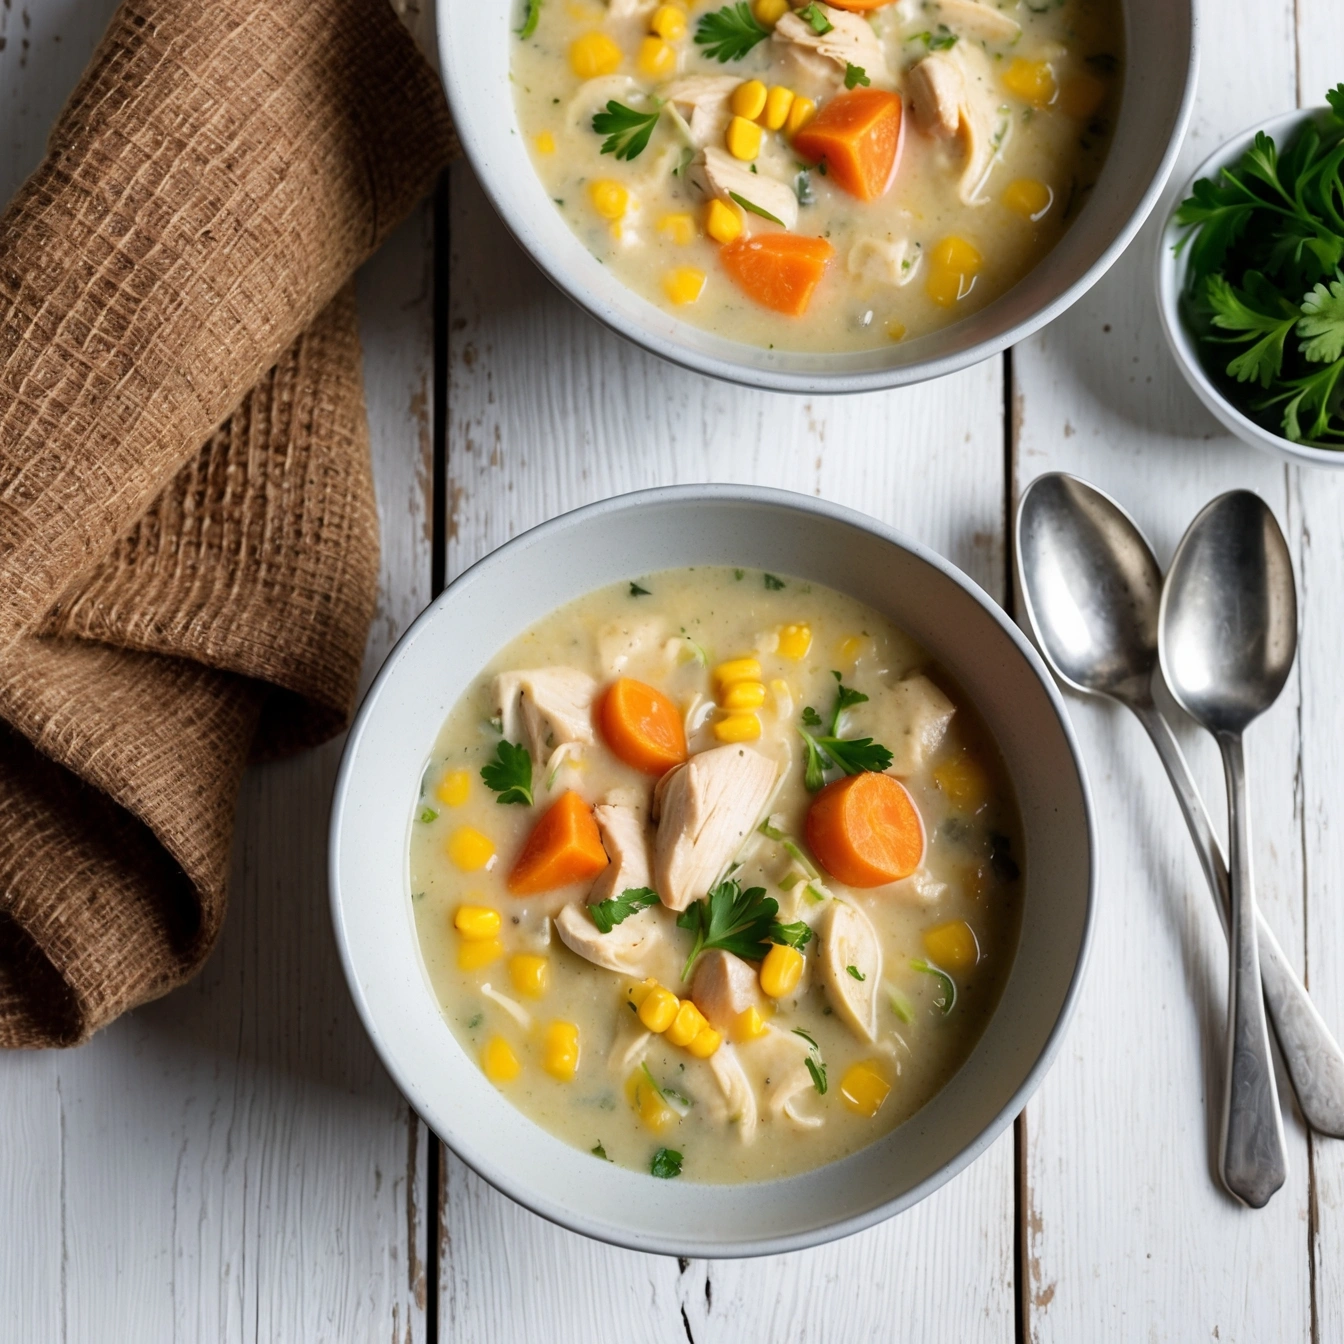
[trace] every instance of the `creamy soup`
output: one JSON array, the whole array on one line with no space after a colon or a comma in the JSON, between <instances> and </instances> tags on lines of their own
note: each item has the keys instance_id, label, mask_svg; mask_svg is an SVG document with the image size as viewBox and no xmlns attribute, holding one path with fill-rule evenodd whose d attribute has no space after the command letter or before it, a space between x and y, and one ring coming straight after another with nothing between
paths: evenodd
<instances>
[{"instance_id":1,"label":"creamy soup","mask_svg":"<svg viewBox=\"0 0 1344 1344\"><path fill-rule=\"evenodd\" d=\"M1106 153L1119 97L1122 27L1119 0L908 0L791 6L784 0L723 6L652 0L528 0L511 64L519 124L547 193L592 254L647 299L728 338L773 348L828 352L868 348L925 334L980 308L1013 285L1050 250L1086 201Z\"/></svg>"},{"instance_id":2,"label":"creamy soup","mask_svg":"<svg viewBox=\"0 0 1344 1344\"><path fill-rule=\"evenodd\" d=\"M750 570L699 568L659 573L590 594L549 616L501 651L448 716L426 768L411 828L408 872L424 966L450 1026L471 1058L517 1107L553 1134L601 1159L666 1177L725 1182L783 1177L831 1161L870 1143L923 1106L965 1059L993 1010L1016 949L1023 852L1013 795L991 740L956 687L911 639L868 607L820 586Z\"/></svg>"}]
</instances>

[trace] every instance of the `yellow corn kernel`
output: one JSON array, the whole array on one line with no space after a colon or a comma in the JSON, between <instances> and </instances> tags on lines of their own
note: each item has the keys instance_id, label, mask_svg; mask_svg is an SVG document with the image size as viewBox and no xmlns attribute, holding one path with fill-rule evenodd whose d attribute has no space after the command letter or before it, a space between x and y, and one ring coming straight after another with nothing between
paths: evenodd
<instances>
[{"instance_id":1,"label":"yellow corn kernel","mask_svg":"<svg viewBox=\"0 0 1344 1344\"><path fill-rule=\"evenodd\" d=\"M703 291L707 277L703 271L692 267L680 267L666 272L663 277L664 292L673 304L684 305L697 301Z\"/></svg>"},{"instance_id":2,"label":"yellow corn kernel","mask_svg":"<svg viewBox=\"0 0 1344 1344\"><path fill-rule=\"evenodd\" d=\"M511 982L516 992L522 995L535 998L541 997L547 991L549 979L549 967L548 958L542 955L519 953L510 957L508 964Z\"/></svg>"},{"instance_id":3,"label":"yellow corn kernel","mask_svg":"<svg viewBox=\"0 0 1344 1344\"><path fill-rule=\"evenodd\" d=\"M713 672L713 679L718 688L726 687L740 681L760 681L762 673L759 661L751 656L724 661L716 666Z\"/></svg>"},{"instance_id":4,"label":"yellow corn kernel","mask_svg":"<svg viewBox=\"0 0 1344 1344\"><path fill-rule=\"evenodd\" d=\"M438 800L448 806L460 806L468 800L471 788L471 773L463 768L447 772L439 782L435 791Z\"/></svg>"},{"instance_id":5,"label":"yellow corn kernel","mask_svg":"<svg viewBox=\"0 0 1344 1344\"><path fill-rule=\"evenodd\" d=\"M930 256L930 271L926 284L926 292L933 301L941 306L950 307L970 292L983 260L977 249L965 239L952 235L941 240L932 250Z\"/></svg>"},{"instance_id":6,"label":"yellow corn kernel","mask_svg":"<svg viewBox=\"0 0 1344 1344\"><path fill-rule=\"evenodd\" d=\"M487 1041L480 1054L480 1059L483 1072L492 1083L499 1084L511 1081L517 1077L521 1071L521 1064L513 1050L502 1037L494 1036Z\"/></svg>"},{"instance_id":7,"label":"yellow corn kernel","mask_svg":"<svg viewBox=\"0 0 1344 1344\"><path fill-rule=\"evenodd\" d=\"M778 943L772 944L760 967L759 980L763 992L771 998L778 999L788 996L797 986L801 977L804 963L803 953L793 947Z\"/></svg>"},{"instance_id":8,"label":"yellow corn kernel","mask_svg":"<svg viewBox=\"0 0 1344 1344\"><path fill-rule=\"evenodd\" d=\"M563 1082L570 1081L576 1073L579 1060L579 1029L576 1024L566 1021L553 1021L547 1027L543 1036L542 1053L542 1067L548 1074Z\"/></svg>"},{"instance_id":9,"label":"yellow corn kernel","mask_svg":"<svg viewBox=\"0 0 1344 1344\"><path fill-rule=\"evenodd\" d=\"M741 211L716 198L711 200L706 208L704 225L706 233L716 241L725 244L731 242L741 234L743 226Z\"/></svg>"},{"instance_id":10,"label":"yellow corn kernel","mask_svg":"<svg viewBox=\"0 0 1344 1344\"><path fill-rule=\"evenodd\" d=\"M659 987L656 979L650 977L631 987L627 992L627 996L637 1009L641 1006L652 990Z\"/></svg>"},{"instance_id":11,"label":"yellow corn kernel","mask_svg":"<svg viewBox=\"0 0 1344 1344\"><path fill-rule=\"evenodd\" d=\"M674 1045L680 1047L686 1047L708 1024L703 1015L691 1000L683 1000L671 1025L666 1032L666 1039Z\"/></svg>"},{"instance_id":12,"label":"yellow corn kernel","mask_svg":"<svg viewBox=\"0 0 1344 1344\"><path fill-rule=\"evenodd\" d=\"M688 212L665 214L658 222L658 231L667 236L674 242L683 246L688 245L694 241L696 234L694 219Z\"/></svg>"},{"instance_id":13,"label":"yellow corn kernel","mask_svg":"<svg viewBox=\"0 0 1344 1344\"><path fill-rule=\"evenodd\" d=\"M952 307L969 293L969 284L966 277L957 272L934 268L930 270L925 285L925 292L932 301L942 307Z\"/></svg>"},{"instance_id":14,"label":"yellow corn kernel","mask_svg":"<svg viewBox=\"0 0 1344 1344\"><path fill-rule=\"evenodd\" d=\"M973 275L980 270L983 260L982 256L970 242L957 235L949 235L940 240L931 251L930 262L936 268L958 271Z\"/></svg>"},{"instance_id":15,"label":"yellow corn kernel","mask_svg":"<svg viewBox=\"0 0 1344 1344\"><path fill-rule=\"evenodd\" d=\"M1029 61L1021 57L1014 59L1002 77L1002 84L1011 94L1037 108L1045 108L1053 102L1057 95L1057 86L1053 70L1049 63L1044 61Z\"/></svg>"},{"instance_id":16,"label":"yellow corn kernel","mask_svg":"<svg viewBox=\"0 0 1344 1344\"><path fill-rule=\"evenodd\" d=\"M762 127L736 114L730 121L725 133L725 144L731 155L739 160L749 162L757 158L761 150L763 134Z\"/></svg>"},{"instance_id":17,"label":"yellow corn kernel","mask_svg":"<svg viewBox=\"0 0 1344 1344\"><path fill-rule=\"evenodd\" d=\"M575 39L569 49L569 59L572 70L580 78L585 80L613 73L619 68L622 60L621 49L612 38L602 32L590 31Z\"/></svg>"},{"instance_id":18,"label":"yellow corn kernel","mask_svg":"<svg viewBox=\"0 0 1344 1344\"><path fill-rule=\"evenodd\" d=\"M685 10L675 4L663 4L656 9L650 21L650 27L653 33L669 42L677 40L685 36L687 27Z\"/></svg>"},{"instance_id":19,"label":"yellow corn kernel","mask_svg":"<svg viewBox=\"0 0 1344 1344\"><path fill-rule=\"evenodd\" d=\"M498 934L502 923L499 912L489 907L463 905L458 908L454 917L454 927L462 938L467 941L482 941L495 938Z\"/></svg>"},{"instance_id":20,"label":"yellow corn kernel","mask_svg":"<svg viewBox=\"0 0 1344 1344\"><path fill-rule=\"evenodd\" d=\"M613 222L621 219L629 207L630 198L627 188L619 182L609 179L600 179L592 182L589 188L590 199L595 210L601 217Z\"/></svg>"},{"instance_id":21,"label":"yellow corn kernel","mask_svg":"<svg viewBox=\"0 0 1344 1344\"><path fill-rule=\"evenodd\" d=\"M660 1095L642 1068L629 1075L625 1087L627 1098L632 1108L647 1127L659 1132L677 1120L677 1114Z\"/></svg>"},{"instance_id":22,"label":"yellow corn kernel","mask_svg":"<svg viewBox=\"0 0 1344 1344\"><path fill-rule=\"evenodd\" d=\"M852 664L857 661L864 648L864 637L857 635L852 635L841 640L837 646L837 653L839 660Z\"/></svg>"},{"instance_id":23,"label":"yellow corn kernel","mask_svg":"<svg viewBox=\"0 0 1344 1344\"><path fill-rule=\"evenodd\" d=\"M849 1109L870 1119L876 1115L892 1088L875 1061L862 1061L851 1066L842 1077L840 1087L842 1099Z\"/></svg>"},{"instance_id":24,"label":"yellow corn kernel","mask_svg":"<svg viewBox=\"0 0 1344 1344\"><path fill-rule=\"evenodd\" d=\"M775 85L770 88L765 101L763 120L766 129L777 131L784 127L795 99L794 91L784 86Z\"/></svg>"},{"instance_id":25,"label":"yellow corn kernel","mask_svg":"<svg viewBox=\"0 0 1344 1344\"><path fill-rule=\"evenodd\" d=\"M659 984L651 990L638 1007L638 1017L647 1029L656 1034L661 1034L669 1028L675 1019L680 1007L680 999Z\"/></svg>"},{"instance_id":26,"label":"yellow corn kernel","mask_svg":"<svg viewBox=\"0 0 1344 1344\"><path fill-rule=\"evenodd\" d=\"M771 29L789 10L788 0L756 0L751 11L760 24Z\"/></svg>"},{"instance_id":27,"label":"yellow corn kernel","mask_svg":"<svg viewBox=\"0 0 1344 1344\"><path fill-rule=\"evenodd\" d=\"M495 856L495 847L486 835L471 826L463 826L454 831L448 842L447 849L449 858L461 871L472 872L484 868Z\"/></svg>"},{"instance_id":28,"label":"yellow corn kernel","mask_svg":"<svg viewBox=\"0 0 1344 1344\"><path fill-rule=\"evenodd\" d=\"M893 319L886 323L886 333L889 339L896 343L903 340L906 334L906 329L905 325L897 320Z\"/></svg>"},{"instance_id":29,"label":"yellow corn kernel","mask_svg":"<svg viewBox=\"0 0 1344 1344\"><path fill-rule=\"evenodd\" d=\"M766 693L764 684L756 681L741 681L724 688L720 700L721 708L730 711L756 710L764 704Z\"/></svg>"},{"instance_id":30,"label":"yellow corn kernel","mask_svg":"<svg viewBox=\"0 0 1344 1344\"><path fill-rule=\"evenodd\" d=\"M765 1034L767 1030L766 1020L755 1006L751 1006L735 1017L730 1033L731 1039L735 1042L742 1042L757 1039Z\"/></svg>"},{"instance_id":31,"label":"yellow corn kernel","mask_svg":"<svg viewBox=\"0 0 1344 1344\"><path fill-rule=\"evenodd\" d=\"M759 718L753 712L730 713L713 725L714 737L722 743L738 743L756 740L761 734L761 726Z\"/></svg>"},{"instance_id":32,"label":"yellow corn kernel","mask_svg":"<svg viewBox=\"0 0 1344 1344\"><path fill-rule=\"evenodd\" d=\"M965 920L955 920L924 930L923 941L928 956L944 970L961 971L971 969L978 963L980 951L977 939L970 925Z\"/></svg>"},{"instance_id":33,"label":"yellow corn kernel","mask_svg":"<svg viewBox=\"0 0 1344 1344\"><path fill-rule=\"evenodd\" d=\"M984 771L977 761L965 751L937 765L932 773L934 781L951 803L957 808L974 813L984 804L988 782Z\"/></svg>"},{"instance_id":34,"label":"yellow corn kernel","mask_svg":"<svg viewBox=\"0 0 1344 1344\"><path fill-rule=\"evenodd\" d=\"M787 134L791 136L795 134L812 119L816 110L816 104L812 99L799 96L794 99L789 110L785 125Z\"/></svg>"},{"instance_id":35,"label":"yellow corn kernel","mask_svg":"<svg viewBox=\"0 0 1344 1344\"><path fill-rule=\"evenodd\" d=\"M687 1047L687 1051L696 1058L706 1059L713 1055L719 1048L722 1042L722 1034L706 1025L697 1034Z\"/></svg>"},{"instance_id":36,"label":"yellow corn kernel","mask_svg":"<svg viewBox=\"0 0 1344 1344\"><path fill-rule=\"evenodd\" d=\"M1106 96L1106 86L1102 80L1088 73L1083 73L1064 80L1060 87L1058 105L1068 116L1080 120L1091 117L1100 107Z\"/></svg>"},{"instance_id":37,"label":"yellow corn kernel","mask_svg":"<svg viewBox=\"0 0 1344 1344\"><path fill-rule=\"evenodd\" d=\"M675 71L677 57L674 48L660 37L648 36L642 40L637 56L636 62L638 70L647 77L654 79L665 78Z\"/></svg>"},{"instance_id":38,"label":"yellow corn kernel","mask_svg":"<svg viewBox=\"0 0 1344 1344\"><path fill-rule=\"evenodd\" d=\"M812 631L808 624L791 624L780 627L777 650L781 656L797 661L806 656L812 645Z\"/></svg>"},{"instance_id":39,"label":"yellow corn kernel","mask_svg":"<svg viewBox=\"0 0 1344 1344\"><path fill-rule=\"evenodd\" d=\"M482 940L464 940L459 943L457 951L457 962L459 969L466 971L480 970L498 960L503 954L503 945L496 937Z\"/></svg>"},{"instance_id":40,"label":"yellow corn kernel","mask_svg":"<svg viewBox=\"0 0 1344 1344\"><path fill-rule=\"evenodd\" d=\"M534 136L534 146L539 153L548 155L554 153L556 146L553 134L548 131L543 131Z\"/></svg>"},{"instance_id":41,"label":"yellow corn kernel","mask_svg":"<svg viewBox=\"0 0 1344 1344\"><path fill-rule=\"evenodd\" d=\"M731 109L736 116L753 121L757 119L765 109L767 98L767 90L765 84L759 80L753 79L739 84L733 91L730 98Z\"/></svg>"},{"instance_id":42,"label":"yellow corn kernel","mask_svg":"<svg viewBox=\"0 0 1344 1344\"><path fill-rule=\"evenodd\" d=\"M1005 207L1034 222L1044 216L1053 202L1053 191L1047 184L1035 179L1022 178L1011 182L1005 189L1000 200Z\"/></svg>"},{"instance_id":43,"label":"yellow corn kernel","mask_svg":"<svg viewBox=\"0 0 1344 1344\"><path fill-rule=\"evenodd\" d=\"M770 689L774 699L775 714L782 719L787 719L792 716L793 708L793 697L788 682L781 678L774 678L770 684Z\"/></svg>"}]
</instances>

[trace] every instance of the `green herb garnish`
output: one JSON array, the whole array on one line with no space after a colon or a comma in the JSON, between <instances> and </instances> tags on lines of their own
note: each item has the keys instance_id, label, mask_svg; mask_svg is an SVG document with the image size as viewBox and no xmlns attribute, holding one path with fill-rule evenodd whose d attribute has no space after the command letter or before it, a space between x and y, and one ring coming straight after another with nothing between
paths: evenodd
<instances>
[{"instance_id":1,"label":"green herb garnish","mask_svg":"<svg viewBox=\"0 0 1344 1344\"><path fill-rule=\"evenodd\" d=\"M538 23L541 8L542 0L525 0L524 22L518 31L518 35L523 39L530 38L535 31Z\"/></svg>"},{"instance_id":2,"label":"green herb garnish","mask_svg":"<svg viewBox=\"0 0 1344 1344\"><path fill-rule=\"evenodd\" d=\"M869 737L848 739L839 736L840 720L844 711L869 699L866 694L844 686L839 671L833 671L838 687L827 732L818 735L806 730L826 726L813 706L805 706L801 717L803 726L798 730L804 741L806 753L805 785L810 792L816 792L824 786L824 772L831 767L840 770L848 776L866 771L883 772L891 765L892 752Z\"/></svg>"},{"instance_id":3,"label":"green herb garnish","mask_svg":"<svg viewBox=\"0 0 1344 1344\"><path fill-rule=\"evenodd\" d=\"M814 1L796 12L798 16L809 24L815 34L822 35L833 30L833 25Z\"/></svg>"},{"instance_id":4,"label":"green herb garnish","mask_svg":"<svg viewBox=\"0 0 1344 1344\"><path fill-rule=\"evenodd\" d=\"M744 209L782 227L786 227L779 218L735 192L729 191L730 198ZM780 582L779 587L785 586ZM767 575L767 586L769 586L768 579Z\"/></svg>"},{"instance_id":5,"label":"green herb garnish","mask_svg":"<svg viewBox=\"0 0 1344 1344\"><path fill-rule=\"evenodd\" d=\"M631 580L629 587L629 595L632 597L651 595L651 591Z\"/></svg>"},{"instance_id":6,"label":"green herb garnish","mask_svg":"<svg viewBox=\"0 0 1344 1344\"><path fill-rule=\"evenodd\" d=\"M847 90L852 90L857 86L868 86L872 83L864 68L847 62L844 79L844 83Z\"/></svg>"},{"instance_id":7,"label":"green herb garnish","mask_svg":"<svg viewBox=\"0 0 1344 1344\"><path fill-rule=\"evenodd\" d=\"M819 873L797 843L785 832L772 824L768 817L758 827L759 833L774 841L779 843L810 879L819 880Z\"/></svg>"},{"instance_id":8,"label":"green herb garnish","mask_svg":"<svg viewBox=\"0 0 1344 1344\"><path fill-rule=\"evenodd\" d=\"M693 947L682 971L682 980L688 980L694 964L705 951L722 949L749 961L760 961L765 957L772 942L803 947L813 934L803 923L784 925L777 921L778 903L759 886L743 891L735 880L728 878L710 891L706 897L693 903L677 917L677 926L694 934Z\"/></svg>"},{"instance_id":9,"label":"green herb garnish","mask_svg":"<svg viewBox=\"0 0 1344 1344\"><path fill-rule=\"evenodd\" d=\"M766 572L763 576L764 587L770 591L778 591L782 590L787 586L785 581L770 573Z\"/></svg>"},{"instance_id":10,"label":"green herb garnish","mask_svg":"<svg viewBox=\"0 0 1344 1344\"><path fill-rule=\"evenodd\" d=\"M944 24L939 24L935 32L926 31L918 34L914 40L922 41L930 52L950 49L957 43L958 37Z\"/></svg>"},{"instance_id":11,"label":"green herb garnish","mask_svg":"<svg viewBox=\"0 0 1344 1344\"><path fill-rule=\"evenodd\" d=\"M787 924L777 922L771 927L771 941L796 948L802 948L806 946L813 936L813 929L802 920Z\"/></svg>"},{"instance_id":12,"label":"green herb garnish","mask_svg":"<svg viewBox=\"0 0 1344 1344\"><path fill-rule=\"evenodd\" d=\"M480 775L487 787L499 794L497 804L517 803L528 806L533 805L531 756L525 747L502 740L497 744L495 759L481 768Z\"/></svg>"},{"instance_id":13,"label":"green herb garnish","mask_svg":"<svg viewBox=\"0 0 1344 1344\"><path fill-rule=\"evenodd\" d=\"M678 1151L660 1147L653 1156L650 1167L650 1171L653 1176L662 1179L671 1179L680 1175L682 1170L683 1155Z\"/></svg>"},{"instance_id":14,"label":"green herb garnish","mask_svg":"<svg viewBox=\"0 0 1344 1344\"><path fill-rule=\"evenodd\" d=\"M847 973L854 979L861 982L866 980L866 975L860 972L855 965L850 964L846 966Z\"/></svg>"},{"instance_id":15,"label":"green herb garnish","mask_svg":"<svg viewBox=\"0 0 1344 1344\"><path fill-rule=\"evenodd\" d=\"M590 915L601 933L606 934L633 914L657 904L659 900L657 892L650 888L626 888L619 896L592 904L588 908Z\"/></svg>"},{"instance_id":16,"label":"green herb garnish","mask_svg":"<svg viewBox=\"0 0 1344 1344\"><path fill-rule=\"evenodd\" d=\"M646 148L661 114L660 108L648 113L642 113L612 100L606 104L606 110L595 114L592 120L592 130L606 137L601 147L601 154L614 154L618 160L632 160Z\"/></svg>"},{"instance_id":17,"label":"green herb garnish","mask_svg":"<svg viewBox=\"0 0 1344 1344\"><path fill-rule=\"evenodd\" d=\"M430 823L437 819L439 815L437 811L428 807L424 807L419 815L418 820L422 823Z\"/></svg>"},{"instance_id":18,"label":"green herb garnish","mask_svg":"<svg viewBox=\"0 0 1344 1344\"><path fill-rule=\"evenodd\" d=\"M935 977L941 983L943 990L941 997L934 1001L944 1015L951 1013L956 1003L957 993L955 984L949 974L935 965L923 959L915 959L910 962L912 969Z\"/></svg>"},{"instance_id":19,"label":"green herb garnish","mask_svg":"<svg viewBox=\"0 0 1344 1344\"><path fill-rule=\"evenodd\" d=\"M594 1155L602 1160L610 1162L611 1161L600 1139L590 1151Z\"/></svg>"},{"instance_id":20,"label":"green herb garnish","mask_svg":"<svg viewBox=\"0 0 1344 1344\"><path fill-rule=\"evenodd\" d=\"M815 1090L821 1095L825 1095L827 1088L827 1077L826 1066L821 1056L819 1046L813 1037L804 1030L795 1028L794 1033L804 1039L810 1047L810 1052L805 1062L812 1079Z\"/></svg>"},{"instance_id":21,"label":"green herb garnish","mask_svg":"<svg viewBox=\"0 0 1344 1344\"><path fill-rule=\"evenodd\" d=\"M694 42L705 49L706 55L721 62L742 59L760 42L770 36L769 31L757 21L747 3L739 2L702 16L698 22Z\"/></svg>"}]
</instances>

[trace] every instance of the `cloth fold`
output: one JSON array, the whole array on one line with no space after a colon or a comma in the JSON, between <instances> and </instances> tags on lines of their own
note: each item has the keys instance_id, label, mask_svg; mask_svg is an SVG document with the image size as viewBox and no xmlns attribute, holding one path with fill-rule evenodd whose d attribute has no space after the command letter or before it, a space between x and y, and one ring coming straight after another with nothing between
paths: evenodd
<instances>
[{"instance_id":1,"label":"cloth fold","mask_svg":"<svg viewBox=\"0 0 1344 1344\"><path fill-rule=\"evenodd\" d=\"M51 136L48 155L0 219L0 1046L75 1044L120 1013L179 984L200 966L222 924L234 803L246 760L320 742L348 721L376 593L378 543L351 274L408 211L457 147L439 83L384 0L125 0Z\"/></svg>"}]
</instances>

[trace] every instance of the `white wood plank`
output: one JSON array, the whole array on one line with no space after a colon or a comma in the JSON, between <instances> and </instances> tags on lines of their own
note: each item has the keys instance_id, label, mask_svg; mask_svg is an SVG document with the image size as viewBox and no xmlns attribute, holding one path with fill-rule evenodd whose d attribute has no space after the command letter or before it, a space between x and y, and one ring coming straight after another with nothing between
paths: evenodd
<instances>
[{"instance_id":1,"label":"white wood plank","mask_svg":"<svg viewBox=\"0 0 1344 1344\"><path fill-rule=\"evenodd\" d=\"M533 524L594 499L657 484L703 480L757 481L826 496L884 518L944 552L993 592L1002 591L1004 495L1001 361L994 361L933 387L858 398L794 399L726 386L674 369L615 338L559 296L506 238L467 167L452 175L448 576ZM1010 1137L917 1211L838 1246L758 1261L689 1265L603 1250L516 1209L484 1183L450 1160L444 1224L441 1322L455 1341L712 1340L870 1338L888 1335L897 1320L910 1336L1005 1341L1013 1338L1013 1173Z\"/></svg>"},{"instance_id":2,"label":"white wood plank","mask_svg":"<svg viewBox=\"0 0 1344 1344\"><path fill-rule=\"evenodd\" d=\"M1344 515L1344 478L1304 469L1294 479L1294 507L1301 524L1296 559L1302 615L1298 676L1302 694L1302 801L1305 860L1307 982L1318 1005L1336 1034L1344 1037L1344 903L1338 890L1344 869L1344 830L1338 823L1338 801L1344 788L1344 764L1337 747L1344 738L1344 709L1338 691L1344 611L1344 543L1339 522ZM1312 1136L1314 1199L1311 1211L1311 1247L1316 1316L1316 1340L1344 1340L1344 1141ZM1299 104L1317 106L1344 75L1337 58L1344 47L1344 10L1333 0L1298 0Z\"/></svg>"},{"instance_id":3,"label":"white wood plank","mask_svg":"<svg viewBox=\"0 0 1344 1344\"><path fill-rule=\"evenodd\" d=\"M0 1279L9 1313L0 1334L24 1339L421 1340L425 1339L426 1133L386 1078L354 1014L332 943L326 900L325 822L340 744L249 774L240 805L229 918L219 946L200 978L182 991L123 1019L78 1052L0 1056ZM360 304L367 398L384 545L380 598L364 679L429 597L432 362L432 210L425 205L360 276ZM0 197L6 198L39 159L47 131L113 9L112 0L48 0L30 9L0 7ZM426 15L407 15L427 39Z\"/></svg>"},{"instance_id":4,"label":"white wood plank","mask_svg":"<svg viewBox=\"0 0 1344 1344\"><path fill-rule=\"evenodd\" d=\"M1306 1241L1310 1192L1306 1142L1295 1113L1288 1121L1291 1178L1264 1212L1246 1212L1218 1189L1212 1167L1221 1093L1226 954L1217 919L1165 779L1140 729L1121 712L1075 700L1071 704L1095 787L1103 857L1097 937L1085 994L1060 1061L1026 1114L1027 1337L1040 1342L1106 1338L1258 1340L1309 1338L1312 1315ZM1072 470L1115 494L1134 513L1165 563L1188 522L1209 498L1236 485L1257 489L1295 539L1299 529L1284 467L1225 436L1185 388L1161 337L1152 290L1155 227L1151 225L1105 281L1067 316L1015 352L1018 486L1050 468ZM1293 6L1240 1L1204 17L1200 101L1175 182L1235 129L1294 104ZM1299 692L1291 683L1278 704L1248 735L1259 899L1290 955L1300 964L1303 947L1303 881L1297 796ZM1209 740L1183 733L1211 809L1221 818L1225 804L1220 772Z\"/></svg>"}]
</instances>

